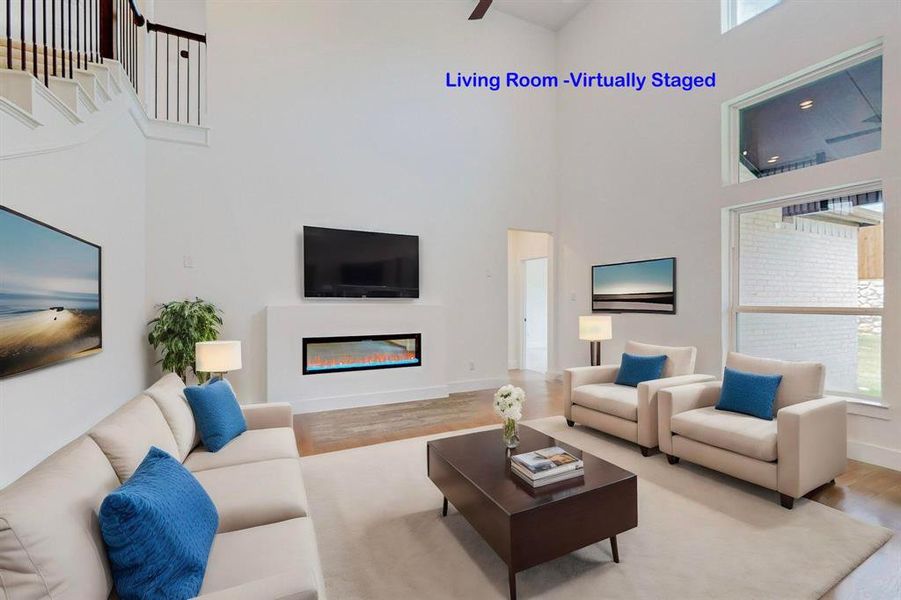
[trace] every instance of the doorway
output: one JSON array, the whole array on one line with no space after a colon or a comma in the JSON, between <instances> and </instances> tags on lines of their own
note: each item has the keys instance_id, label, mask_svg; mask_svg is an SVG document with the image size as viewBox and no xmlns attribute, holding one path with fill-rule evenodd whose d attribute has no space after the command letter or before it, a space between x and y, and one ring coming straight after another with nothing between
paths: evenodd
<instances>
[{"instance_id":1,"label":"doorway","mask_svg":"<svg viewBox=\"0 0 901 600\"><path fill-rule=\"evenodd\" d=\"M522 296L523 304L522 364L524 369L543 373L547 371L548 335L548 257L525 259L522 267L524 288Z\"/></svg>"},{"instance_id":2,"label":"doorway","mask_svg":"<svg viewBox=\"0 0 901 600\"><path fill-rule=\"evenodd\" d=\"M549 233L515 230L508 230L508 368L526 370L544 375L550 371L552 324L550 320L553 298L550 292L552 285L552 239Z\"/></svg>"}]
</instances>

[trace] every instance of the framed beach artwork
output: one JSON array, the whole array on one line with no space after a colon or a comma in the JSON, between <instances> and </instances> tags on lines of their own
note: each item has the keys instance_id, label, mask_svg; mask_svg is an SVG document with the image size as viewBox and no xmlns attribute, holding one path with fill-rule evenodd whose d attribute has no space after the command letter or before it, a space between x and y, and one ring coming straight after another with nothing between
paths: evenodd
<instances>
[{"instance_id":1,"label":"framed beach artwork","mask_svg":"<svg viewBox=\"0 0 901 600\"><path fill-rule=\"evenodd\" d=\"M99 352L102 347L101 288L101 247L7 208L0 205L0 348L0 379L67 360Z\"/></svg>"},{"instance_id":2,"label":"framed beach artwork","mask_svg":"<svg viewBox=\"0 0 901 600\"><path fill-rule=\"evenodd\" d=\"M676 314L676 258L662 258L658 259L592 266L592 311L612 313L653 313Z\"/></svg>"}]
</instances>

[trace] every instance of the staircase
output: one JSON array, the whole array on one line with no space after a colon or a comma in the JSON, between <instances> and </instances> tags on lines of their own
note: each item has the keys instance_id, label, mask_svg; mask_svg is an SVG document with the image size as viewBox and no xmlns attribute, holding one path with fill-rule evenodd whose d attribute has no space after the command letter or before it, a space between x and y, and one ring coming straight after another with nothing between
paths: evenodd
<instances>
[{"instance_id":1,"label":"staircase","mask_svg":"<svg viewBox=\"0 0 901 600\"><path fill-rule=\"evenodd\" d=\"M146 21L131 0L1 0L5 5L5 22L0 21L7 37L0 37L0 159L68 148L85 141L123 114L129 114L147 138L206 145L209 133L205 124L205 36Z\"/></svg>"}]
</instances>

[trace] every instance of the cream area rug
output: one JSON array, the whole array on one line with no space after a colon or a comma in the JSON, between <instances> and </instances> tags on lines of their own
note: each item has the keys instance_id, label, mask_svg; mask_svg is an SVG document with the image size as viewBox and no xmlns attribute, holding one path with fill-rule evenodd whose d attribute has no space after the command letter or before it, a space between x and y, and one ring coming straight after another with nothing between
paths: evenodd
<instances>
[{"instance_id":1,"label":"cream area rug","mask_svg":"<svg viewBox=\"0 0 901 600\"><path fill-rule=\"evenodd\" d=\"M609 598L674 599L795 599L820 597L892 537L891 531L855 520L841 512L802 498L791 512L779 506L777 494L690 464L669 465L662 453L644 459L635 446L583 427L568 428L561 416L527 422L532 427L635 473L638 477L639 527L618 536L621 563L612 563L609 543L605 541L517 574L519 599ZM426 476L426 440L457 433L387 443L303 458L302 465L330 600L367 599L498 599L508 597L506 566L453 507L446 518L441 517L442 495Z\"/></svg>"}]
</instances>

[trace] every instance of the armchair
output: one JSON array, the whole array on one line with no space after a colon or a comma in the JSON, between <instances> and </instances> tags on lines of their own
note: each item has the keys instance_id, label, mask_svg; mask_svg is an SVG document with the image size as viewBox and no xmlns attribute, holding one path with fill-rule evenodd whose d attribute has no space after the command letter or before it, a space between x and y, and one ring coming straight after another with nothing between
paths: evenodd
<instances>
[{"instance_id":1,"label":"armchair","mask_svg":"<svg viewBox=\"0 0 901 600\"><path fill-rule=\"evenodd\" d=\"M713 376L694 374L696 347L670 347L645 344L629 341L624 349L626 353L640 355L667 355L662 378L642 383L636 388L614 384L620 365L607 365L571 368L564 371L564 414L569 426L573 426L576 422L638 444L643 455L647 456L658 444L657 421L657 397L659 392L666 387L713 380Z\"/></svg>"},{"instance_id":2,"label":"armchair","mask_svg":"<svg viewBox=\"0 0 901 600\"><path fill-rule=\"evenodd\" d=\"M822 364L778 361L730 353L726 363L728 367L744 371L766 374L781 374L783 378L776 396L775 418L771 421L728 411L717 411L714 407L720 396L722 382L711 382L666 389L658 393L658 417L659 445L671 464L677 464L681 458L779 492L782 506L790 509L797 498L832 480L845 469L847 461L847 431L846 404L843 398L823 397L825 369Z\"/></svg>"}]
</instances>

